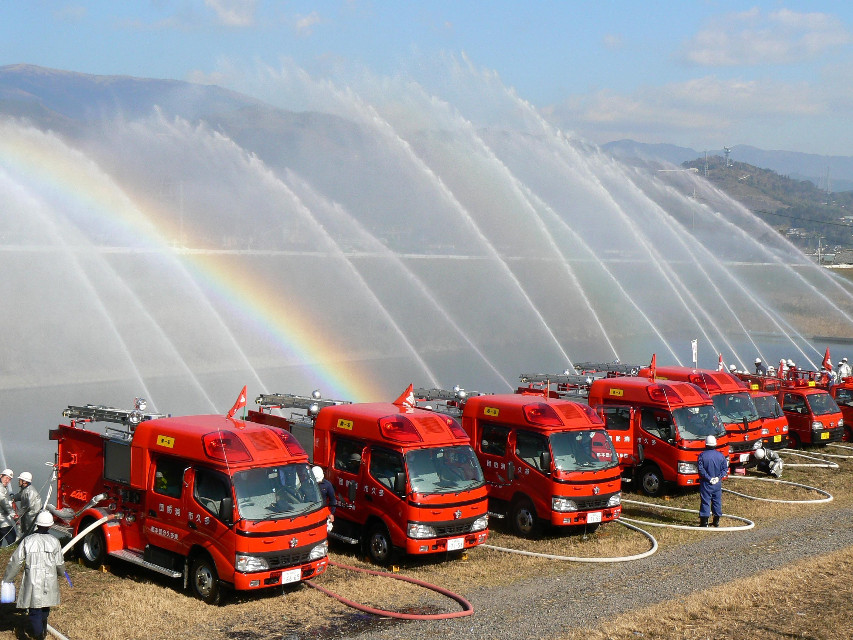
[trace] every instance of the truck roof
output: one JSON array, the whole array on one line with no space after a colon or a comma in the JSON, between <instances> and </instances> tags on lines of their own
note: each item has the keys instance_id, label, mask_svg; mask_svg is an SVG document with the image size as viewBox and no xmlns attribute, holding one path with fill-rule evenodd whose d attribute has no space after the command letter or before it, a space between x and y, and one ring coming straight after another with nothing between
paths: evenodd
<instances>
[{"instance_id":1,"label":"truck roof","mask_svg":"<svg viewBox=\"0 0 853 640\"><path fill-rule=\"evenodd\" d=\"M196 460L207 460L213 463L226 464L230 467L239 466L253 466L286 462L308 462L307 453L290 433L234 418L217 415L196 415L147 420L136 425L131 445L142 447L152 452L187 457Z\"/></svg>"},{"instance_id":2,"label":"truck roof","mask_svg":"<svg viewBox=\"0 0 853 640\"><path fill-rule=\"evenodd\" d=\"M655 379L660 380L674 380L693 383L710 395L747 391L745 383L737 377L728 372L677 366L657 366L655 370ZM642 368L637 376L650 376L650 368Z\"/></svg>"},{"instance_id":3,"label":"truck roof","mask_svg":"<svg viewBox=\"0 0 853 640\"><path fill-rule=\"evenodd\" d=\"M324 407L318 411L314 429L331 431L346 436L377 442L392 443L397 446L421 448L425 445L433 446L469 444L471 440L452 417L424 409L403 407L394 403L378 402L368 403L342 404Z\"/></svg>"},{"instance_id":4,"label":"truck roof","mask_svg":"<svg viewBox=\"0 0 853 640\"><path fill-rule=\"evenodd\" d=\"M590 406L606 402L612 403L652 405L664 407L669 407L673 405L684 406L694 406L712 404L710 396L697 386L687 382L657 379L653 380L646 377L632 377L625 376L620 377L596 379L590 386L588 399Z\"/></svg>"},{"instance_id":5,"label":"truck roof","mask_svg":"<svg viewBox=\"0 0 853 640\"><path fill-rule=\"evenodd\" d=\"M504 423L530 426L545 431L563 431L567 429L580 429L603 428L603 421L585 405L562 399L549 399L540 393L517 393L513 394L483 395L468 397L463 412L463 417L491 420L498 419ZM561 424L557 424L544 415L541 421L538 417L539 413L529 409L538 405L546 405L552 409Z\"/></svg>"}]
</instances>

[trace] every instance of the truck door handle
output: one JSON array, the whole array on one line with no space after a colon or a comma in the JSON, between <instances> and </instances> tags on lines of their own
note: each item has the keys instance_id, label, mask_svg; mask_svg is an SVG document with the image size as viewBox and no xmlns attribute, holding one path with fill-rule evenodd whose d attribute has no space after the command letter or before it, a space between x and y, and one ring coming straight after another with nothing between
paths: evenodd
<instances>
[{"instance_id":1,"label":"truck door handle","mask_svg":"<svg viewBox=\"0 0 853 640\"><path fill-rule=\"evenodd\" d=\"M150 518L151 517L156 517L156 512L153 510L149 510L148 514Z\"/></svg>"},{"instance_id":2,"label":"truck door handle","mask_svg":"<svg viewBox=\"0 0 853 640\"><path fill-rule=\"evenodd\" d=\"M196 524L194 522L190 521L188 521L188 527L191 529L196 530L197 528Z\"/></svg>"}]
</instances>

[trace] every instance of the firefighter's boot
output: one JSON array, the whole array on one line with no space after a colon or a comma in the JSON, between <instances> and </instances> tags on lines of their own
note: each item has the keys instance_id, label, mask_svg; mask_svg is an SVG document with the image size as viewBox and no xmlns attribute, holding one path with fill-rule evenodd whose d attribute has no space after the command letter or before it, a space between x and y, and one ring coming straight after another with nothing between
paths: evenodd
<instances>
[{"instance_id":1,"label":"firefighter's boot","mask_svg":"<svg viewBox=\"0 0 853 640\"><path fill-rule=\"evenodd\" d=\"M715 527L719 527L719 524L720 516L714 514L711 526Z\"/></svg>"},{"instance_id":2,"label":"firefighter's boot","mask_svg":"<svg viewBox=\"0 0 853 640\"><path fill-rule=\"evenodd\" d=\"M710 518L706 517L700 516L700 527L707 527L708 525L708 519Z\"/></svg>"}]
</instances>

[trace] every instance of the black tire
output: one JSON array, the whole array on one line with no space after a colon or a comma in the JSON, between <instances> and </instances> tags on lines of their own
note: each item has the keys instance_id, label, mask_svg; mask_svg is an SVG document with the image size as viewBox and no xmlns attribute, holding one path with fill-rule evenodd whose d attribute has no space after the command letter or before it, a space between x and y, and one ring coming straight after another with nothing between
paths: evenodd
<instances>
[{"instance_id":1,"label":"black tire","mask_svg":"<svg viewBox=\"0 0 853 640\"><path fill-rule=\"evenodd\" d=\"M799 436L795 433L789 431L788 436L788 448L793 449L797 449L801 448L801 441Z\"/></svg>"},{"instance_id":2,"label":"black tire","mask_svg":"<svg viewBox=\"0 0 853 640\"><path fill-rule=\"evenodd\" d=\"M650 497L660 497L664 492L665 481L659 468L653 464L648 464L641 468L638 477L639 487L644 494Z\"/></svg>"},{"instance_id":3,"label":"black tire","mask_svg":"<svg viewBox=\"0 0 853 640\"><path fill-rule=\"evenodd\" d=\"M97 569L104 565L106 558L106 541L101 527L98 527L84 536L76 545L78 555L82 560L85 566L90 568ZM84 526L89 526L90 522Z\"/></svg>"},{"instance_id":4,"label":"black tire","mask_svg":"<svg viewBox=\"0 0 853 640\"><path fill-rule=\"evenodd\" d=\"M845 443L849 443L853 442L853 426L849 426L845 424L842 435L841 441Z\"/></svg>"},{"instance_id":5,"label":"black tire","mask_svg":"<svg viewBox=\"0 0 853 640\"><path fill-rule=\"evenodd\" d=\"M373 563L382 566L387 566L391 563L394 553L392 542L387 527L381 523L376 523L370 527L365 542L365 548L367 554Z\"/></svg>"},{"instance_id":6,"label":"black tire","mask_svg":"<svg viewBox=\"0 0 853 640\"><path fill-rule=\"evenodd\" d=\"M195 557L192 561L190 567L189 583L194 595L207 604L219 604L222 591L221 587L219 583L218 574L214 563L210 557L204 553Z\"/></svg>"},{"instance_id":7,"label":"black tire","mask_svg":"<svg viewBox=\"0 0 853 640\"><path fill-rule=\"evenodd\" d=\"M537 537L539 532L540 526L539 520L534 506L530 499L526 497L522 497L515 500L512 504L510 512L510 523L515 534L521 537L531 539Z\"/></svg>"}]
</instances>

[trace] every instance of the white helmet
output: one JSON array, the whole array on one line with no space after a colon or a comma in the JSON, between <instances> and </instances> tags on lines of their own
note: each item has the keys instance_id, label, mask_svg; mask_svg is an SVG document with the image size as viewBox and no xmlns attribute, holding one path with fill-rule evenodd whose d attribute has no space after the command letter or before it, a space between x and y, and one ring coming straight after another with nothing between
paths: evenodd
<instances>
[{"instance_id":1,"label":"white helmet","mask_svg":"<svg viewBox=\"0 0 853 640\"><path fill-rule=\"evenodd\" d=\"M760 460L765 458L765 452L763 448L758 448L760 449L755 450L755 457Z\"/></svg>"},{"instance_id":2,"label":"white helmet","mask_svg":"<svg viewBox=\"0 0 853 640\"><path fill-rule=\"evenodd\" d=\"M794 366L794 362L790 359L789 358L786 362L786 363L788 367L792 367Z\"/></svg>"},{"instance_id":3,"label":"white helmet","mask_svg":"<svg viewBox=\"0 0 853 640\"><path fill-rule=\"evenodd\" d=\"M18 477L19 480L22 480L26 482L32 483L32 474L29 472L22 472Z\"/></svg>"},{"instance_id":4,"label":"white helmet","mask_svg":"<svg viewBox=\"0 0 853 640\"><path fill-rule=\"evenodd\" d=\"M847 357L843 357L842 360L842 361L846 363L847 361L848 363L848 361Z\"/></svg>"},{"instance_id":5,"label":"white helmet","mask_svg":"<svg viewBox=\"0 0 853 640\"><path fill-rule=\"evenodd\" d=\"M7 468L1 472L0 471L0 476L7 476L11 478L15 477L14 476L14 472L10 469Z\"/></svg>"},{"instance_id":6,"label":"white helmet","mask_svg":"<svg viewBox=\"0 0 853 640\"><path fill-rule=\"evenodd\" d=\"M730 364L729 367L730 372L736 372L737 368L735 364Z\"/></svg>"},{"instance_id":7,"label":"white helmet","mask_svg":"<svg viewBox=\"0 0 853 640\"><path fill-rule=\"evenodd\" d=\"M756 358L755 360L755 364L761 364L761 362L762 362L760 358Z\"/></svg>"},{"instance_id":8,"label":"white helmet","mask_svg":"<svg viewBox=\"0 0 853 640\"><path fill-rule=\"evenodd\" d=\"M324 473L321 467L315 465L312 469L312 473L314 477L317 482L321 482L324 477Z\"/></svg>"},{"instance_id":9,"label":"white helmet","mask_svg":"<svg viewBox=\"0 0 853 640\"><path fill-rule=\"evenodd\" d=\"M708 447L716 447L717 443L716 437L712 435L708 435L705 440L705 446Z\"/></svg>"},{"instance_id":10,"label":"white helmet","mask_svg":"<svg viewBox=\"0 0 853 640\"><path fill-rule=\"evenodd\" d=\"M38 513L36 518L35 523L37 527L51 527L54 523L54 519L51 513L47 511L42 511Z\"/></svg>"}]
</instances>

